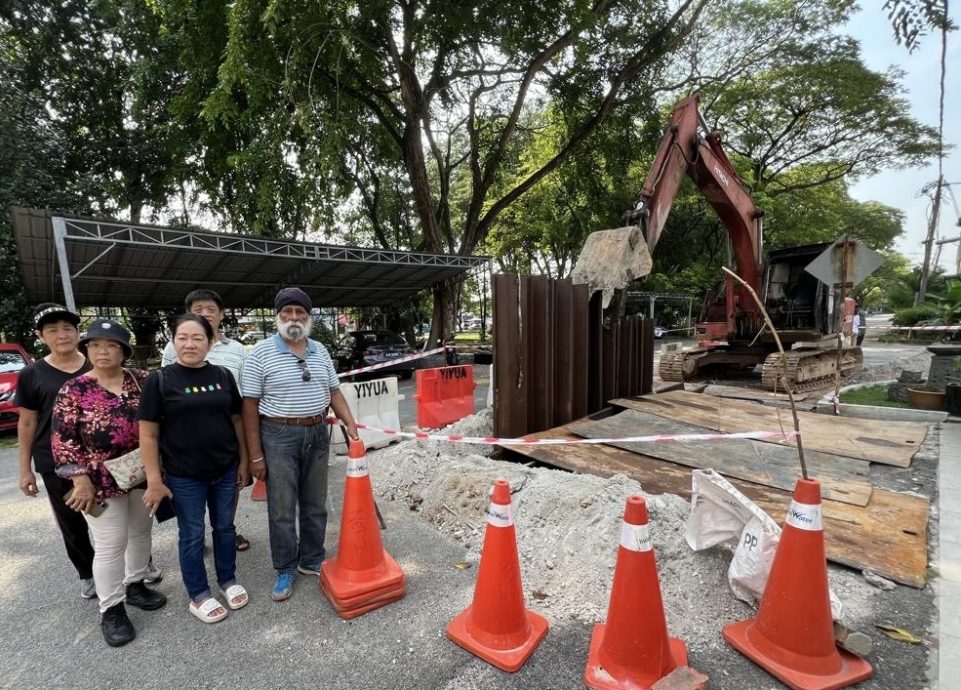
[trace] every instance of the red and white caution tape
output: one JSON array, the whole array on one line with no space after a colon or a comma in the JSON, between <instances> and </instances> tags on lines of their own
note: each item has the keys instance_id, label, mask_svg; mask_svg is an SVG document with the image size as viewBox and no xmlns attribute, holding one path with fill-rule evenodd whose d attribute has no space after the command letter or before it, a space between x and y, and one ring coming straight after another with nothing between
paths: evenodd
<instances>
[{"instance_id":1,"label":"red and white caution tape","mask_svg":"<svg viewBox=\"0 0 961 690\"><path fill-rule=\"evenodd\" d=\"M870 326L865 330L874 331L879 331L883 330L894 331L936 331L955 332L961 330L961 325L956 325L954 326Z\"/></svg>"},{"instance_id":2,"label":"red and white caution tape","mask_svg":"<svg viewBox=\"0 0 961 690\"><path fill-rule=\"evenodd\" d=\"M446 347L441 347L398 358L392 360L377 364L359 368L345 372L339 373L337 377L344 377L354 375L360 373L392 367L398 364L415 360L445 351Z\"/></svg>"},{"instance_id":3,"label":"red and white caution tape","mask_svg":"<svg viewBox=\"0 0 961 690\"><path fill-rule=\"evenodd\" d=\"M487 437L475 437L456 434L448 435L425 432L407 432L391 429L379 428L357 423L357 428L375 431L386 435L419 440L505 446L516 445L564 445L587 444L689 442L702 441L716 441L742 439L790 439L798 434L794 431L754 431L725 434L721 433L663 434L641 436L610 438L544 439L533 437L511 438ZM341 421L334 417L327 417L327 423L334 425L342 425Z\"/></svg>"}]
</instances>

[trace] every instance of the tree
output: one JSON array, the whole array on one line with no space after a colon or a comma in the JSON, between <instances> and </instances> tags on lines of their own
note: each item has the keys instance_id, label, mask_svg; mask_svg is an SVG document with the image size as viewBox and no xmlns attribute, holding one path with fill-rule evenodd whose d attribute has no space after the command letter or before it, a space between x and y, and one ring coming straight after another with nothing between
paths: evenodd
<instances>
[{"instance_id":1,"label":"tree","mask_svg":"<svg viewBox=\"0 0 961 690\"><path fill-rule=\"evenodd\" d=\"M894 33L895 41L912 52L919 46L922 38L932 29L939 31L943 34L957 28L951 20L948 11L948 0L885 0L883 8L888 11L888 17L891 22Z\"/></svg>"},{"instance_id":2,"label":"tree","mask_svg":"<svg viewBox=\"0 0 961 690\"><path fill-rule=\"evenodd\" d=\"M70 0L52 5L38 0L18 0L7 5L0 16L1 27L21 55L22 65L18 76L24 88L43 95L50 122L64 142L66 174L71 175L88 202L83 205L109 215L126 209L132 222L139 222L144 207L164 207L185 179L186 142L176 120L170 117L170 98L182 77L174 64L169 40L160 29L160 21L144 0Z\"/></svg>"},{"instance_id":3,"label":"tree","mask_svg":"<svg viewBox=\"0 0 961 690\"><path fill-rule=\"evenodd\" d=\"M806 62L788 63L738 78L717 95L707 118L724 134L725 147L751 165L745 178L752 190L762 190L773 197L802 187L812 187L855 176L872 174L883 168L901 168L919 165L937 150L936 129L920 125L909 113L897 72L881 74L869 70L861 61L855 41L839 38L808 47L811 54ZM819 174L802 179L784 175L800 165Z\"/></svg>"},{"instance_id":4,"label":"tree","mask_svg":"<svg viewBox=\"0 0 961 690\"><path fill-rule=\"evenodd\" d=\"M570 273L587 235L596 230L617 225L625 209L629 208L645 173L635 152L653 147L660 132L637 126L640 113L634 112L628 116L623 113L614 116L562 165L504 211L493 226L482 249L492 254L503 270L522 273L535 272L552 277L565 277ZM503 186L509 186L526 177L550 159L565 141L566 132L559 117L547 115L544 119L549 123L537 131L519 154L518 161ZM647 123L657 123L656 116L645 118Z\"/></svg>"},{"instance_id":5,"label":"tree","mask_svg":"<svg viewBox=\"0 0 961 690\"><path fill-rule=\"evenodd\" d=\"M606 138L607 122L575 156L524 198L513 204L492 231L491 252L523 270L530 265L562 267L575 255L586 232L614 225L627 207L624 191L639 188L679 88L700 87L702 111L725 135L725 148L749 185L759 207L766 212L766 243L769 248L828 241L850 232L876 248L887 247L901 230L900 213L882 205L863 205L848 197L847 180L883 167L915 165L934 149L933 131L911 119L895 73L877 74L863 66L855 42L835 34L832 27L846 19L853 2L722 0L709 7L666 72L675 78L663 87L663 108L632 120L635 127L644 122L648 130L629 139L621 130ZM726 257L726 231L690 185L683 187L654 256L656 271L672 274L693 260L717 267ZM542 133L520 153L522 161L551 149L549 138ZM626 153L633 157L633 165L622 165L609 178L602 162ZM597 218L568 211L587 195ZM550 239L561 232L574 239L573 248ZM582 217L595 223L584 231L568 222ZM577 158L593 161L593 173L575 167ZM705 248L695 260L687 249L693 245ZM544 217L545 210L553 210L557 219Z\"/></svg>"},{"instance_id":6,"label":"tree","mask_svg":"<svg viewBox=\"0 0 961 690\"><path fill-rule=\"evenodd\" d=\"M5 171L0 177L0 265L7 268L0 273L0 329L7 339L29 346L34 341L31 313L19 267L9 211L11 205L41 206L54 205L70 206L78 201L63 164L66 154L64 143L49 120L42 95L37 90L25 88L20 77L25 66L24 55L5 24L0 21L0 73L8 75L0 92L0 170Z\"/></svg>"},{"instance_id":7,"label":"tree","mask_svg":"<svg viewBox=\"0 0 961 690\"><path fill-rule=\"evenodd\" d=\"M675 5L651 0L544 3L469 3L432 0L315 3L238 0L228 8L226 54L218 69L218 85L203 102L202 111L210 122L225 125L282 122L269 132L284 128L285 160L293 160L308 186L337 163L338 176L323 186L332 203L347 200L365 205L375 231L383 208L380 195L354 195L354 189L384 189L383 180L401 180L420 232L413 249L469 253L486 237L494 223L509 206L565 161L617 110L633 100L649 98L657 72L690 31L707 0L684 0ZM528 134L528 112L549 99L562 103L570 126L562 146L550 159L508 188L500 187L518 145ZM168 21L186 4L179 0L161 0ZM452 198L460 175L471 181L462 200ZM448 294L435 301L435 327L439 325ZM449 311L443 320L449 329L452 321Z\"/></svg>"}]
</instances>

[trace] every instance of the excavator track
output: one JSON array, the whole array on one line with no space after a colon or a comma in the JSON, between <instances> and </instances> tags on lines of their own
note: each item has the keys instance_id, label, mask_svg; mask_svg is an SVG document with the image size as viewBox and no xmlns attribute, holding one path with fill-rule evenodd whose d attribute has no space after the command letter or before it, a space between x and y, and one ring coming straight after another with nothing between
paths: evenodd
<instances>
[{"instance_id":1,"label":"excavator track","mask_svg":"<svg viewBox=\"0 0 961 690\"><path fill-rule=\"evenodd\" d=\"M786 368L783 362L781 354L777 352L773 353L766 358L762 366L762 388L769 390L785 390L782 375L797 393L819 389L833 384L838 366L838 354L836 350L794 350L786 353ZM840 372L842 376L861 369L863 365L863 351L858 347L844 349L841 354Z\"/></svg>"},{"instance_id":2,"label":"excavator track","mask_svg":"<svg viewBox=\"0 0 961 690\"><path fill-rule=\"evenodd\" d=\"M680 382L691 379L696 373L697 369L696 361L702 353L695 351L678 351L674 352L661 353L659 365L659 374L662 381L669 382Z\"/></svg>"}]
</instances>

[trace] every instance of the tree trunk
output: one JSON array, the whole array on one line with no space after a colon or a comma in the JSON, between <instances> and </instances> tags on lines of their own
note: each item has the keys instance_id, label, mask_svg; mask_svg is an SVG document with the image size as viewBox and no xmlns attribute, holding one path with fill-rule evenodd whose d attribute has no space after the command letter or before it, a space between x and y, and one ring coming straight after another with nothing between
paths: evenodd
<instances>
[{"instance_id":1,"label":"tree trunk","mask_svg":"<svg viewBox=\"0 0 961 690\"><path fill-rule=\"evenodd\" d=\"M436 285L432 290L433 300L433 309L428 349L441 346L446 341L453 338L455 328L456 314L457 285L445 284Z\"/></svg>"}]
</instances>

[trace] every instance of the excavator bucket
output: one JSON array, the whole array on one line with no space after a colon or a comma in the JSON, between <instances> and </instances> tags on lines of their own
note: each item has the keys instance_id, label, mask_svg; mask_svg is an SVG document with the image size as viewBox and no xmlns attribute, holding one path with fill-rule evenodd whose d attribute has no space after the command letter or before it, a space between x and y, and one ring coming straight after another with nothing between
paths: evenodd
<instances>
[{"instance_id":1,"label":"excavator bucket","mask_svg":"<svg viewBox=\"0 0 961 690\"><path fill-rule=\"evenodd\" d=\"M631 282L650 273L652 266L652 261L646 240L637 225L594 232L589 235L579 255L571 276L575 284L588 283L590 295L599 290L603 292L603 306L606 310L617 290L624 290Z\"/></svg>"}]
</instances>

